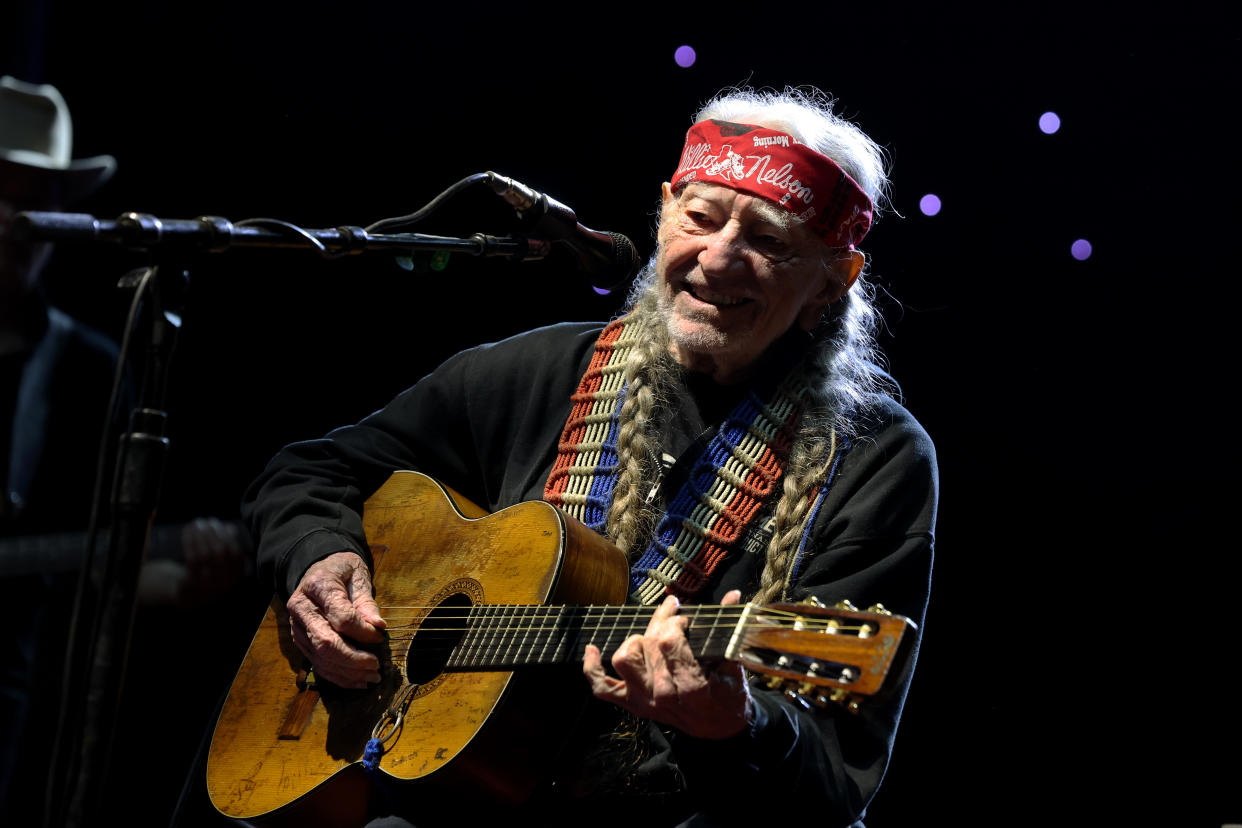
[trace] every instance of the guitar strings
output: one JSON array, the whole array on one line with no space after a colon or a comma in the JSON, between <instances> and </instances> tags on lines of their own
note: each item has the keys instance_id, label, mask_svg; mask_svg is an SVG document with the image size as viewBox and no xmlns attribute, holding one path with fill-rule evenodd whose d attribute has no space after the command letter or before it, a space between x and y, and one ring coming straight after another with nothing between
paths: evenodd
<instances>
[{"instance_id":1,"label":"guitar strings","mask_svg":"<svg viewBox=\"0 0 1242 828\"><path fill-rule=\"evenodd\" d=\"M553 605L482 605L454 608L434 614L436 618L448 621L479 618L483 620L506 613L519 616L518 620L561 617L570 609L568 617L598 623L616 623L650 618L655 611L649 607L616 607L612 605L590 605L570 607ZM836 617L825 620L793 611L765 608L761 613L749 612L758 620L770 621L776 624L790 622L812 627L819 625L844 629L864 629L873 625L868 623L853 625L844 624ZM703 613L693 610L679 614L690 619L692 626L714 625L723 621L738 620L748 613L746 605L723 605L703 608L712 610L710 619L702 619ZM388 611L401 610L411 614L385 616L386 621L410 619L415 620L429 616L442 606L394 605L378 606L382 614Z\"/></svg>"},{"instance_id":2,"label":"guitar strings","mask_svg":"<svg viewBox=\"0 0 1242 828\"><path fill-rule=\"evenodd\" d=\"M602 643L605 649L612 647L614 637L626 638L637 633L636 623L645 626L655 611L652 607L597 605L568 607L553 605L477 605L462 607L387 605L380 610L401 610L412 614L388 617L388 642L396 649L380 654L381 665L404 671L412 658L451 661L455 654L472 667L503 649L507 658L516 645L516 656L542 647L541 658L552 648L550 661L559 661L565 644L571 646L567 654L576 656L586 643ZM692 647L705 647L712 634L731 637L736 631L732 628L750 613L753 617L742 632L788 630L861 637L879 632L877 625L867 623L847 624L835 617L824 619L789 610L765 608L757 614L745 605L693 606L684 614L690 621L685 632ZM482 642L469 640L483 632L489 640ZM417 623L434 619L435 625ZM565 609L573 609L566 620ZM707 619L700 610L709 610Z\"/></svg>"},{"instance_id":3,"label":"guitar strings","mask_svg":"<svg viewBox=\"0 0 1242 828\"><path fill-rule=\"evenodd\" d=\"M568 627L560 622L554 605L477 605L452 609L458 612L434 616L438 622L461 621L449 626L407 625L389 628L388 641L392 649L376 652L383 668L405 672L410 663L441 663L436 672L456 672L454 668L503 670L521 664L564 664L583 653L586 644L595 644L607 651L614 646L614 638L626 639L636 631L622 622L646 621L654 611L649 607L615 608L615 618L601 618L602 623ZM877 624L842 624L838 618L808 618L792 611L763 611L740 632L790 630L864 638L879 632ZM723 611L697 624L693 615L686 631L690 646L703 654L713 635L723 639L737 633L728 622L741 620L746 614L744 604L731 613L732 604ZM509 611L516 606L543 611L543 615L497 619L495 610ZM403 609L435 609L431 607L399 607ZM484 642L477 639L480 632L488 638Z\"/></svg>"},{"instance_id":4,"label":"guitar strings","mask_svg":"<svg viewBox=\"0 0 1242 828\"><path fill-rule=\"evenodd\" d=\"M634 622L643 623L649 621L650 614L632 614L628 616L605 617L595 620L577 616L570 620L583 620L581 625L568 624L558 615L551 613L545 615L498 619L484 614L467 613L457 615L434 615L435 622L444 626L419 625L415 623L420 616L410 616L411 622L388 625L389 638L395 640L403 640L421 633L464 633L484 629L490 633L511 634L549 632L573 626L585 630L623 631L629 625L628 629L634 629ZM747 625L747 629L769 630L782 629L804 630L818 633L859 634L878 632L876 625L865 623L851 624L813 619L777 619L757 618ZM687 626L687 632L710 630L726 630L745 617L740 613L735 616L714 621L691 621ZM385 619L390 622L403 620L401 615Z\"/></svg>"}]
</instances>

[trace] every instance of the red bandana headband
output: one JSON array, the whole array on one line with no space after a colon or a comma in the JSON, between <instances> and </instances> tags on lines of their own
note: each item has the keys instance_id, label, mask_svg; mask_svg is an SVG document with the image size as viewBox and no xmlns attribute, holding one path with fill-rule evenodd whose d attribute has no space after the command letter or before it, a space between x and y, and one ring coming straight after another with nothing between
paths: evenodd
<instances>
[{"instance_id":1,"label":"red bandana headband","mask_svg":"<svg viewBox=\"0 0 1242 828\"><path fill-rule=\"evenodd\" d=\"M775 202L801 218L832 247L851 247L861 241L869 229L873 215L873 203L855 181L828 157L795 140L788 134L767 128L710 119L693 125L688 132L680 163L671 181L672 186L696 181L719 184Z\"/></svg>"}]
</instances>

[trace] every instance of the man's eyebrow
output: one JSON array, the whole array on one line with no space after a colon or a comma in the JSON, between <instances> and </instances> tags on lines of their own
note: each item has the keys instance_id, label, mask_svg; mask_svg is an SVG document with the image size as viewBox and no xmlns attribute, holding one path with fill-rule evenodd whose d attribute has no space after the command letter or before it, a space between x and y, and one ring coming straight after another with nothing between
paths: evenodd
<instances>
[{"instance_id":1,"label":"man's eyebrow","mask_svg":"<svg viewBox=\"0 0 1242 828\"><path fill-rule=\"evenodd\" d=\"M751 204L751 208L759 219L785 230L790 230L797 222L794 216L788 211L762 199L758 199Z\"/></svg>"},{"instance_id":2,"label":"man's eyebrow","mask_svg":"<svg viewBox=\"0 0 1242 828\"><path fill-rule=\"evenodd\" d=\"M709 195L717 190L717 186L702 182L692 182L683 189L680 195L682 200L694 197L706 199Z\"/></svg>"}]
</instances>

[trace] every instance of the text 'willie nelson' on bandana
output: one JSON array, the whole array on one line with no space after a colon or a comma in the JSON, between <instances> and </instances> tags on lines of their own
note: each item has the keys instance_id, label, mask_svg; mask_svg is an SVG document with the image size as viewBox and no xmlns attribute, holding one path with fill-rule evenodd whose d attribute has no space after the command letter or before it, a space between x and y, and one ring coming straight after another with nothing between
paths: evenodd
<instances>
[{"instance_id":1,"label":"text 'willie nelson' on bandana","mask_svg":"<svg viewBox=\"0 0 1242 828\"><path fill-rule=\"evenodd\" d=\"M845 247L859 243L869 229L873 214L873 203L853 179L828 157L795 140L788 134L763 127L709 119L693 125L688 132L680 163L671 181L673 187L694 181L718 184L770 200L787 209L803 220L830 246Z\"/></svg>"}]
</instances>

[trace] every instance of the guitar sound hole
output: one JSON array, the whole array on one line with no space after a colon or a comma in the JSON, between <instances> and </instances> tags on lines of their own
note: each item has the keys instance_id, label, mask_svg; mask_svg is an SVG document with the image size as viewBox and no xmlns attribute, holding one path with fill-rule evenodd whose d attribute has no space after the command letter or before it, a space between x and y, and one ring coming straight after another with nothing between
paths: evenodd
<instances>
[{"instance_id":1,"label":"guitar sound hole","mask_svg":"<svg viewBox=\"0 0 1242 828\"><path fill-rule=\"evenodd\" d=\"M429 683L443 671L451 655L460 642L466 630L469 609L472 605L470 598L461 592L449 596L427 615L413 638L407 658L406 673L410 684L420 685Z\"/></svg>"}]
</instances>

